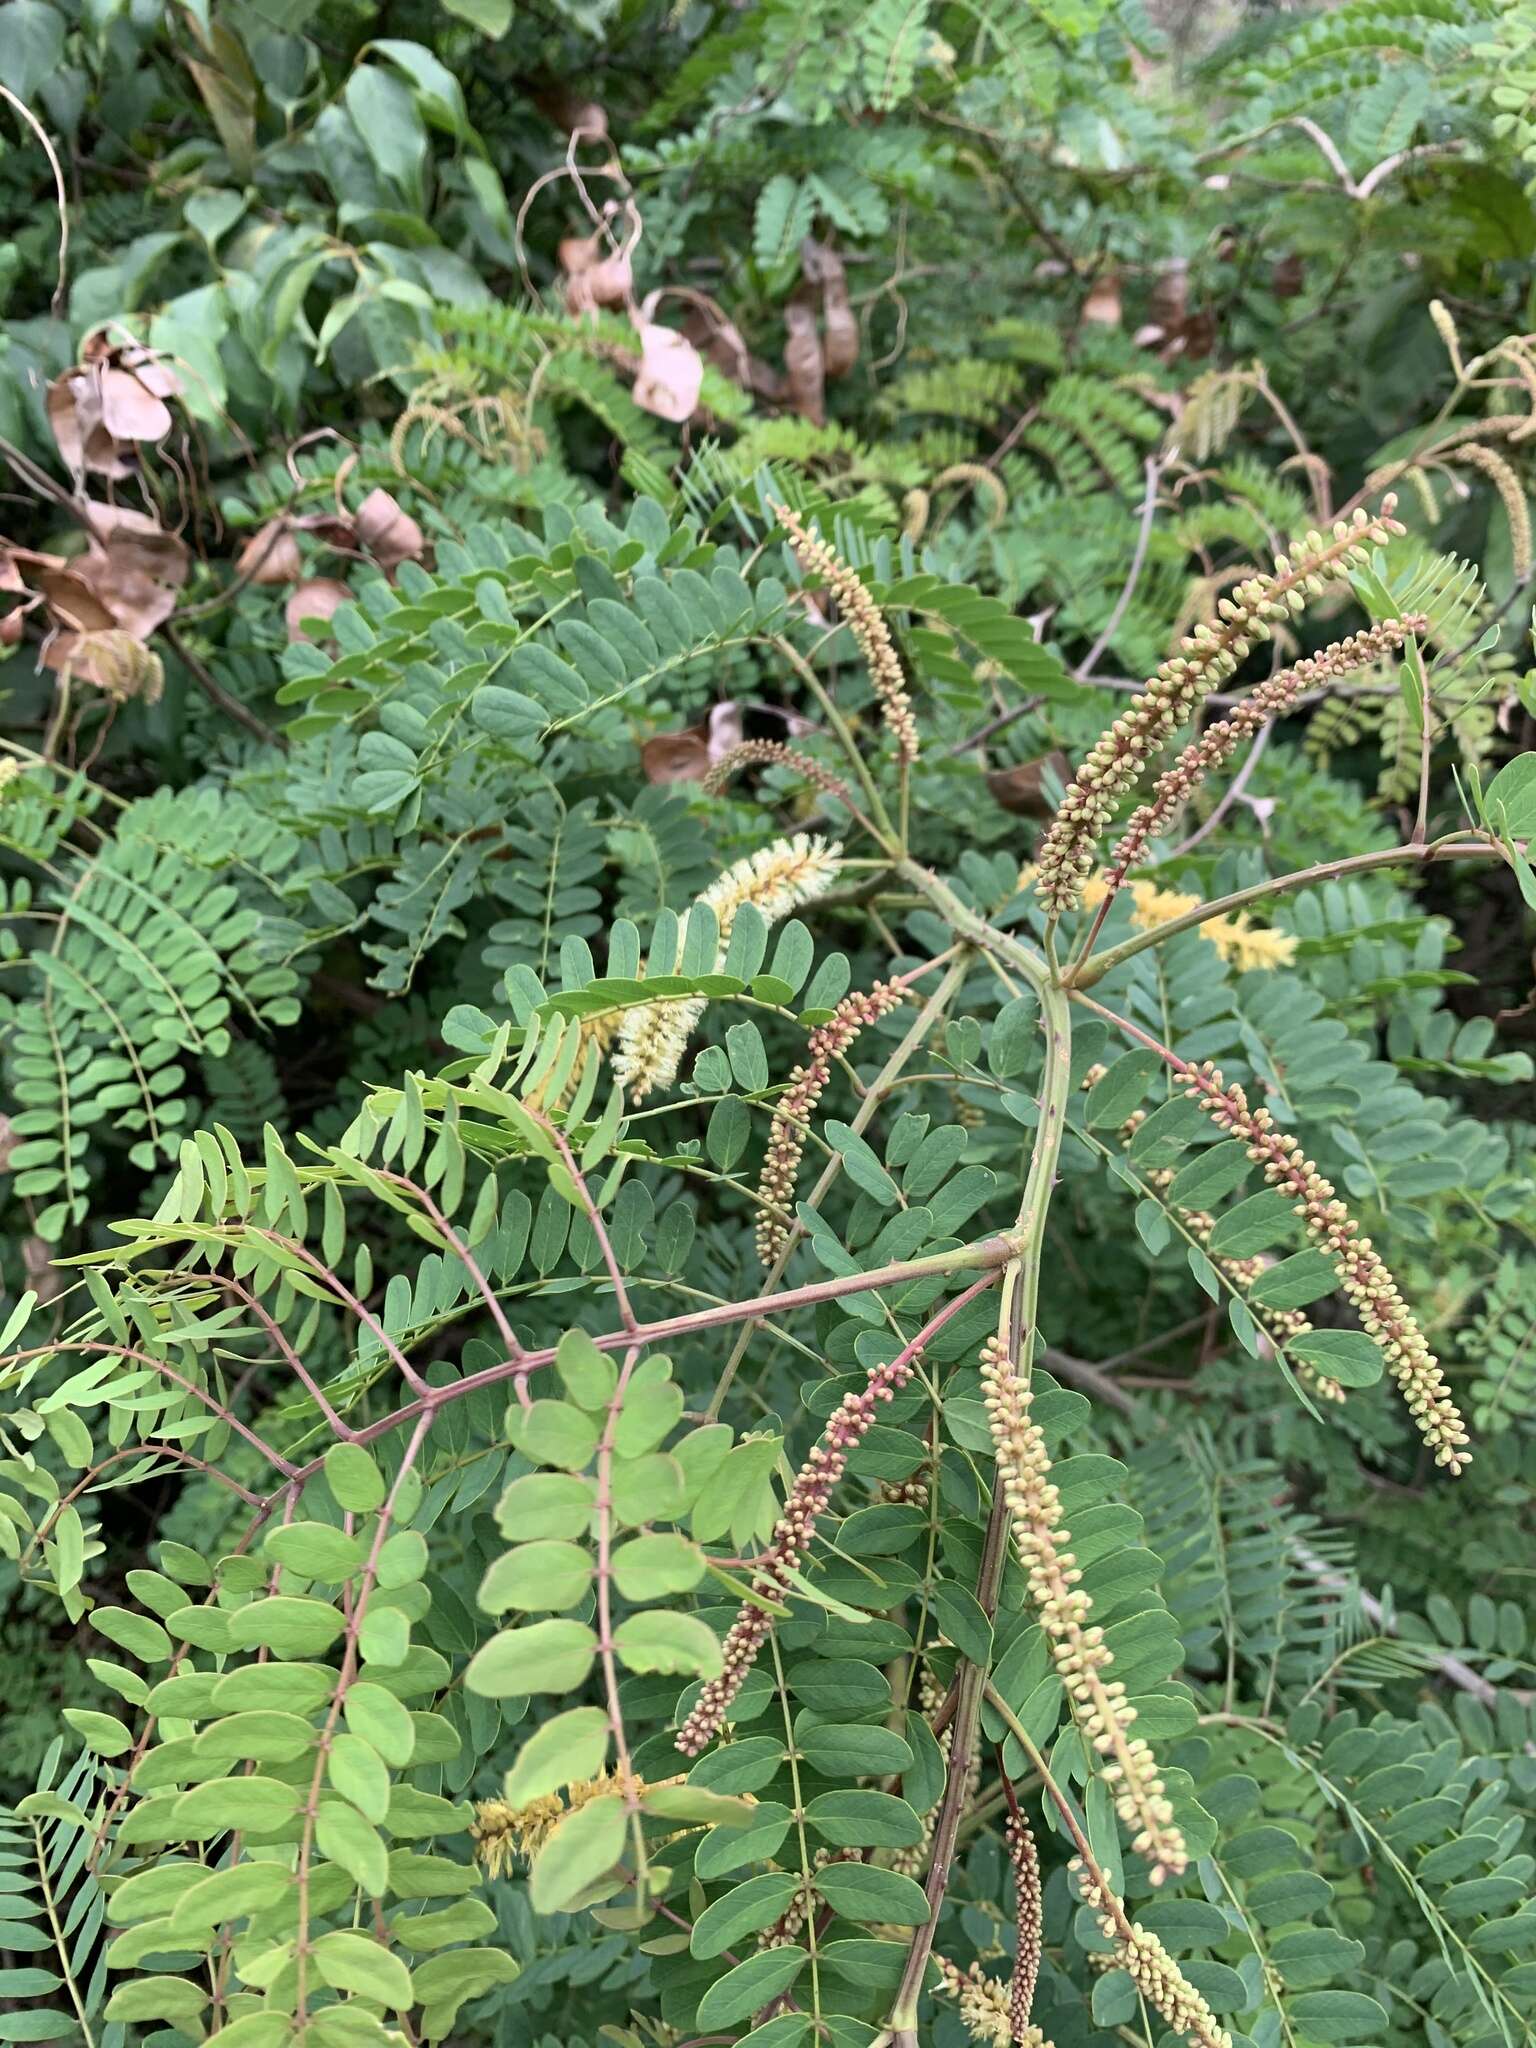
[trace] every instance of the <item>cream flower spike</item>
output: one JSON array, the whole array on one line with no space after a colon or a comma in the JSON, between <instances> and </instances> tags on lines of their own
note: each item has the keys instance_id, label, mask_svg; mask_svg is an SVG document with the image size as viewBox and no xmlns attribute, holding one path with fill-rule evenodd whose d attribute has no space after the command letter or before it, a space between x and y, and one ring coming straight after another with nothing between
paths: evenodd
<instances>
[{"instance_id":1,"label":"cream flower spike","mask_svg":"<svg viewBox=\"0 0 1536 2048\"><path fill-rule=\"evenodd\" d=\"M697 900L714 912L719 938L715 967L723 964L737 911L749 902L770 925L824 894L837 877L842 849L840 843L801 833L771 843L728 868ZM675 1082L690 1039L704 1013L708 998L682 995L627 1009L620 1020L613 1063L614 1073L634 1104ZM657 973L672 971L672 963L651 962ZM679 950L686 931L686 919L679 937Z\"/></svg>"}]
</instances>

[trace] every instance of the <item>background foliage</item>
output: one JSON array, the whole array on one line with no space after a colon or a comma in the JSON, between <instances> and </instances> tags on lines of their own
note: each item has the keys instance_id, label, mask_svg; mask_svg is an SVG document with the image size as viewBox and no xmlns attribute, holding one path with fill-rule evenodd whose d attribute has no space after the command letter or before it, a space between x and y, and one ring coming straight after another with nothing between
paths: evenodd
<instances>
[{"instance_id":1,"label":"background foliage","mask_svg":"<svg viewBox=\"0 0 1536 2048\"><path fill-rule=\"evenodd\" d=\"M665 2044L879 2041L920 1929L957 1971L1004 1983L1018 1964L1020 1878L1003 1830L1016 1796L1040 1840L1045 1922L1034 2022L1056 2044L1168 2036L1067 1877L1072 1825L1235 2042L1489 2048L1536 2032L1530 1535L1536 1374L1529 819L1536 9L1523 0L1383 0L1193 8L1104 0L708 5L0 0L0 443L10 468L0 548L0 1008L4 1370L0 2040L250 2044L406 2041ZM1040 1261L1036 1408L1089 1592L1189 1843L1189 1871L1156 1890L1070 1717L1019 1567L978 1603L994 1466L976 1359L998 1309L966 1258L1017 1219L1046 1076L1039 1004L997 946L1044 936L1026 866L1075 766L1139 680L1254 569L1392 487L1405 528L1276 642L1290 659L1386 617L1424 614L1419 666L1388 657L1303 700L1190 801L1104 926L1129 952L1094 994L1140 1030L1246 1085L1348 1200L1415 1305L1475 1439L1453 1492L1259 1176L1230 1178L1158 1056L1077 1014L1068 1123ZM809 1449L839 1403L947 1314L851 1461L733 1711L737 1738L691 1764L673 1740ZM782 1089L843 1000L895 975L910 993L829 1061L780 1272L758 1260L754 1195ZM889 620L922 754L899 769L856 637L775 522L784 503L821 529ZM703 1014L671 1087L626 1101L611 1079L620 1010L668 967ZM938 1915L923 1891L952 1765L932 1724L980 1669L992 1684ZM780 906L703 892L796 832L846 843L839 872ZM921 1970L921 2039L1009 2038ZM1168 923L1267 878L1347 861L1347 871L1167 934ZM1404 841L1488 830L1504 857L1372 864ZM596 1350L626 1296L643 1324L690 1318L661 1351ZM738 1324L733 1305L787 1287L790 1303Z\"/></svg>"}]
</instances>

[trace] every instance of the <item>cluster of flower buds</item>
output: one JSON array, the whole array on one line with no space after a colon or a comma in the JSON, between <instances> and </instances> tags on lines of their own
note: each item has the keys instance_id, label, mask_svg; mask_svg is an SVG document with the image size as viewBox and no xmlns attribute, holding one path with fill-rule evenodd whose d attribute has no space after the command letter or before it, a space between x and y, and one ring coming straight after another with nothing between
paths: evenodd
<instances>
[{"instance_id":1,"label":"cluster of flower buds","mask_svg":"<svg viewBox=\"0 0 1536 2048\"><path fill-rule=\"evenodd\" d=\"M1309 1235L1331 1257L1344 1293L1358 1313L1363 1328L1377 1344L1419 1430L1439 1465L1456 1477L1470 1461L1466 1425L1449 1392L1437 1360L1379 1253L1296 1139L1276 1129L1267 1109L1250 1109L1243 1088L1228 1084L1209 1061L1196 1066L1177 1062L1175 1072L1188 1093L1221 1129L1242 1141L1270 1184L1290 1197Z\"/></svg>"},{"instance_id":2,"label":"cluster of flower buds","mask_svg":"<svg viewBox=\"0 0 1536 2048\"><path fill-rule=\"evenodd\" d=\"M765 1267L771 1266L788 1242L795 1185L804 1148L806 1127L829 1080L833 1061L847 1052L862 1030L903 1002L903 991L894 983L879 983L866 992L855 992L840 1002L829 1019L810 1033L805 1064L797 1065L776 1108L758 1188L761 1204L756 1230L757 1254Z\"/></svg>"},{"instance_id":3,"label":"cluster of flower buds","mask_svg":"<svg viewBox=\"0 0 1536 2048\"><path fill-rule=\"evenodd\" d=\"M863 659L884 718L903 761L915 762L920 752L918 730L901 662L884 616L855 571L786 505L774 508L803 572L820 577L831 591Z\"/></svg>"},{"instance_id":4,"label":"cluster of flower buds","mask_svg":"<svg viewBox=\"0 0 1536 2048\"><path fill-rule=\"evenodd\" d=\"M847 1466L849 1456L874 1422L879 1411L912 1377L916 1352L870 1370L863 1390L845 1395L796 1476L768 1548L753 1569L752 1591L763 1600L781 1600L807 1555L818 1522ZM683 1755L697 1756L725 1725L729 1709L772 1628L772 1617L762 1605L745 1600L723 1642L723 1672L706 1683L676 1737L676 1747Z\"/></svg>"},{"instance_id":5,"label":"cluster of flower buds","mask_svg":"<svg viewBox=\"0 0 1536 2048\"><path fill-rule=\"evenodd\" d=\"M965 1971L943 1955L931 1958L940 1978L934 1990L955 2000L959 2018L971 2040L987 2048L1013 2048L1013 2044L1027 2044L1027 2048L1044 2048L1037 2031L1031 2028L1023 2034L1016 2033L1011 2022L1009 1986L1004 1980L992 1977L974 1960Z\"/></svg>"},{"instance_id":6,"label":"cluster of flower buds","mask_svg":"<svg viewBox=\"0 0 1536 2048\"><path fill-rule=\"evenodd\" d=\"M1368 558L1371 547L1404 530L1392 517L1394 501L1388 497L1376 518L1358 510L1353 521L1338 521L1330 539L1311 531L1300 541L1294 557L1278 556L1273 575L1248 577L1218 602L1216 623L1200 623L1095 744L1075 776L1038 851L1038 891L1047 910L1054 917L1077 906L1084 881L1093 869L1096 844L1144 769L1205 696L1228 679L1256 642L1271 639L1274 628L1305 608L1306 600Z\"/></svg>"},{"instance_id":7,"label":"cluster of flower buds","mask_svg":"<svg viewBox=\"0 0 1536 2048\"><path fill-rule=\"evenodd\" d=\"M1124 1968L1138 1992L1192 2048L1231 2048L1231 2038L1198 1990L1188 1981L1156 1935L1130 1922L1120 1901L1090 1874L1079 1858L1069 1865L1085 1904L1095 1913L1101 1933L1113 1946L1114 1955L1107 1966Z\"/></svg>"},{"instance_id":8,"label":"cluster of flower buds","mask_svg":"<svg viewBox=\"0 0 1536 2048\"><path fill-rule=\"evenodd\" d=\"M1189 1856L1149 1745L1131 1732L1135 1716L1122 1682L1106 1675L1113 1659L1102 1628L1093 1624L1091 1604L1072 1550L1042 1430L1032 1416L1033 1392L1020 1377L1003 1341L994 1335L982 1349L981 1379L996 1455L998 1479L1012 1518L1014 1543L1057 1667L1082 1734L1102 1759L1103 1775L1114 1791L1117 1813L1131 1834L1133 1848L1147 1858L1153 1884L1184 1872Z\"/></svg>"}]
</instances>

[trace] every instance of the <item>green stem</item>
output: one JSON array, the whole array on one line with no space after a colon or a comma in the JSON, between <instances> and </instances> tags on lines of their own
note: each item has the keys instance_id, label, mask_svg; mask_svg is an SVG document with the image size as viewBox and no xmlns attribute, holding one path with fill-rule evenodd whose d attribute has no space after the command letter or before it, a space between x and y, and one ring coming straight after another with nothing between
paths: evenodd
<instances>
[{"instance_id":1,"label":"green stem","mask_svg":"<svg viewBox=\"0 0 1536 2048\"><path fill-rule=\"evenodd\" d=\"M1064 1132L1070 1084L1070 1014L1066 992L1048 978L1038 956L1008 940L1008 952L1038 986L1046 1041L1039 1125L1014 1236L1019 1252L1004 1273L999 1332L1021 1377L1027 1379L1037 1339L1037 1303L1046 1224ZM982 1667L963 1659L958 1674L947 1779L935 1827L927 1883L928 1919L913 1933L901 1981L886 2025L895 2048L915 2048L918 2006L949 1881L976 1740L986 1672ZM1008 1552L1009 1516L1001 1484L995 1484L975 1596L990 1616L996 1606ZM1006 935L986 930L989 941L1000 946ZM956 898L950 911L971 918Z\"/></svg>"},{"instance_id":2,"label":"green stem","mask_svg":"<svg viewBox=\"0 0 1536 2048\"><path fill-rule=\"evenodd\" d=\"M1425 865L1436 859L1499 858L1500 848L1492 841L1460 841L1425 845L1407 844L1323 863L1279 877L1271 878L1198 906L1193 910L1130 938L1079 964L1068 976L1073 989L1087 989L1132 956L1214 918L1228 915L1253 903L1315 884L1405 863Z\"/></svg>"}]
</instances>

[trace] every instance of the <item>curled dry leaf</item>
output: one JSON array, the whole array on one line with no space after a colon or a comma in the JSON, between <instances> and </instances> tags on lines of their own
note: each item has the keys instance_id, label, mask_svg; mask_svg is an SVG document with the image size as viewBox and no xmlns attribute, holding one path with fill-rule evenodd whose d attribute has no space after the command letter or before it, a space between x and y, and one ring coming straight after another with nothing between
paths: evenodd
<instances>
[{"instance_id":1,"label":"curled dry leaf","mask_svg":"<svg viewBox=\"0 0 1536 2048\"><path fill-rule=\"evenodd\" d=\"M23 1287L35 1291L39 1307L52 1301L62 1293L65 1283L63 1274L52 1262L52 1246L40 1236L33 1235L22 1239Z\"/></svg>"},{"instance_id":2,"label":"curled dry leaf","mask_svg":"<svg viewBox=\"0 0 1536 2048\"><path fill-rule=\"evenodd\" d=\"M686 781L703 782L711 765L706 732L702 725L676 732L655 735L643 743L641 749L641 764L647 783L658 784Z\"/></svg>"},{"instance_id":3,"label":"curled dry leaf","mask_svg":"<svg viewBox=\"0 0 1536 2048\"><path fill-rule=\"evenodd\" d=\"M82 361L51 382L46 403L51 428L64 463L76 474L91 472L118 479L133 473L139 444L159 442L170 432L175 421L166 400L178 394L181 387L173 372L153 353L137 345L112 346L99 334L86 343Z\"/></svg>"},{"instance_id":4,"label":"curled dry leaf","mask_svg":"<svg viewBox=\"0 0 1536 2048\"><path fill-rule=\"evenodd\" d=\"M1072 764L1063 752L1056 750L1033 760L1006 768L988 771L986 779L989 790L1003 810L1019 815L1042 818L1052 815L1061 790L1072 780ZM1047 794L1044 775L1048 769L1054 775L1057 795Z\"/></svg>"},{"instance_id":5,"label":"curled dry leaf","mask_svg":"<svg viewBox=\"0 0 1536 2048\"><path fill-rule=\"evenodd\" d=\"M388 576L405 560L420 560L425 548L425 539L420 525L401 508L394 498L382 488L375 488L365 498L356 515L355 523L357 538Z\"/></svg>"},{"instance_id":6,"label":"curled dry leaf","mask_svg":"<svg viewBox=\"0 0 1536 2048\"><path fill-rule=\"evenodd\" d=\"M57 634L43 656L49 665L95 686L120 703L137 698L149 705L157 704L163 692L164 672L159 656L133 634L119 627Z\"/></svg>"},{"instance_id":7,"label":"curled dry leaf","mask_svg":"<svg viewBox=\"0 0 1536 2048\"><path fill-rule=\"evenodd\" d=\"M278 585L297 582L303 574L302 558L292 528L286 519L280 518L266 523L244 543L236 560L236 574L244 580L255 585Z\"/></svg>"},{"instance_id":8,"label":"curled dry leaf","mask_svg":"<svg viewBox=\"0 0 1536 2048\"><path fill-rule=\"evenodd\" d=\"M656 735L642 744L641 752L642 768L648 782L661 783L684 781L703 782L712 766L742 742L743 732L743 708L737 700L724 700L713 706L705 718L694 726L681 731Z\"/></svg>"},{"instance_id":9,"label":"curled dry leaf","mask_svg":"<svg viewBox=\"0 0 1536 2048\"><path fill-rule=\"evenodd\" d=\"M11 1156L19 1140L9 1117L0 1112L0 1172L10 1171Z\"/></svg>"},{"instance_id":10,"label":"curled dry leaf","mask_svg":"<svg viewBox=\"0 0 1536 2048\"><path fill-rule=\"evenodd\" d=\"M682 331L710 364L744 388L772 402L781 402L787 389L782 374L761 358L751 353L739 329L711 301L709 305L690 304L684 318Z\"/></svg>"},{"instance_id":11,"label":"curled dry leaf","mask_svg":"<svg viewBox=\"0 0 1536 2048\"><path fill-rule=\"evenodd\" d=\"M0 616L0 646L13 647L21 641L25 627L25 618L27 607L23 605L14 608Z\"/></svg>"},{"instance_id":12,"label":"curled dry leaf","mask_svg":"<svg viewBox=\"0 0 1536 2048\"><path fill-rule=\"evenodd\" d=\"M1303 259L1299 254L1292 252L1278 259L1271 269L1270 288L1276 297L1288 299L1298 296L1304 288L1305 274Z\"/></svg>"},{"instance_id":13,"label":"curled dry leaf","mask_svg":"<svg viewBox=\"0 0 1536 2048\"><path fill-rule=\"evenodd\" d=\"M640 326L641 356L633 392L635 403L643 410L677 425L686 422L696 409L701 391L704 365L702 357L683 333L649 321Z\"/></svg>"},{"instance_id":14,"label":"curled dry leaf","mask_svg":"<svg viewBox=\"0 0 1536 2048\"><path fill-rule=\"evenodd\" d=\"M633 295L633 275L628 248L610 249L607 235L600 229L587 238L565 238L558 246L559 261L567 274L565 293L567 310L574 314L602 307L618 307L629 303Z\"/></svg>"},{"instance_id":15,"label":"curled dry leaf","mask_svg":"<svg viewBox=\"0 0 1536 2048\"><path fill-rule=\"evenodd\" d=\"M90 547L70 565L111 615L111 623L145 640L172 612L190 569L189 551L180 537L163 529L153 517L126 507L93 505L89 515Z\"/></svg>"},{"instance_id":16,"label":"curled dry leaf","mask_svg":"<svg viewBox=\"0 0 1536 2048\"><path fill-rule=\"evenodd\" d=\"M1102 274L1094 281L1084 301L1080 318L1084 325L1092 324L1118 328L1122 322L1122 301L1118 276L1112 271Z\"/></svg>"},{"instance_id":17,"label":"curled dry leaf","mask_svg":"<svg viewBox=\"0 0 1536 2048\"><path fill-rule=\"evenodd\" d=\"M312 578L303 583L290 595L285 608L285 622L290 641L307 641L313 637L304 629L306 621L329 621L341 604L350 601L352 594L346 583L330 578Z\"/></svg>"},{"instance_id":18,"label":"curled dry leaf","mask_svg":"<svg viewBox=\"0 0 1536 2048\"><path fill-rule=\"evenodd\" d=\"M823 357L825 378L831 380L847 374L857 362L860 342L859 327L851 307L844 264L838 252L809 239L803 246L802 263L807 282L820 285L822 298Z\"/></svg>"},{"instance_id":19,"label":"curled dry leaf","mask_svg":"<svg viewBox=\"0 0 1536 2048\"><path fill-rule=\"evenodd\" d=\"M784 315L786 328L785 363L789 403L799 415L817 425L825 424L824 386L825 363L813 308L797 295L786 304Z\"/></svg>"},{"instance_id":20,"label":"curled dry leaf","mask_svg":"<svg viewBox=\"0 0 1536 2048\"><path fill-rule=\"evenodd\" d=\"M594 138L606 137L608 130L607 113L600 104L582 97L579 92L562 83L534 94L534 104L556 126L569 135Z\"/></svg>"}]
</instances>

